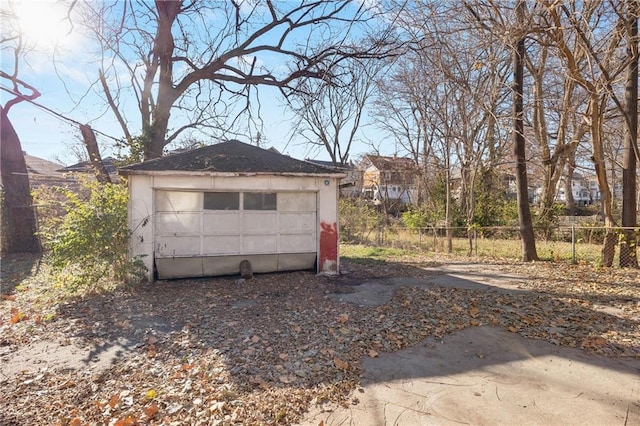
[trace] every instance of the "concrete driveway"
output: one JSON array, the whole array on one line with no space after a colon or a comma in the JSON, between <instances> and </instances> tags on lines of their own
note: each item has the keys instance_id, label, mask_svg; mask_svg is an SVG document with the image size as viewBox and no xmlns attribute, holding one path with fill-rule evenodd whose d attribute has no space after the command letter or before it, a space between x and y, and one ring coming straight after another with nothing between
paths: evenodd
<instances>
[{"instance_id":1,"label":"concrete driveway","mask_svg":"<svg viewBox=\"0 0 640 426\"><path fill-rule=\"evenodd\" d=\"M300 424L305 425L464 425L640 425L640 361L636 359L619 359L594 356L580 350L557 346L545 341L527 339L499 328L489 327L472 327L446 337L442 342L427 340L418 345L397 352L382 354L376 358L364 358L362 386L353 396L354 404L348 407L323 407L313 409ZM364 284L357 286L354 293L337 295L341 300L363 305L374 305L386 302L398 285L443 286L466 288L490 287L502 291L518 291L517 282L527 278L508 275L495 271L479 270L480 266L460 264L433 269L439 274L428 280L398 279L390 285Z\"/></svg>"}]
</instances>

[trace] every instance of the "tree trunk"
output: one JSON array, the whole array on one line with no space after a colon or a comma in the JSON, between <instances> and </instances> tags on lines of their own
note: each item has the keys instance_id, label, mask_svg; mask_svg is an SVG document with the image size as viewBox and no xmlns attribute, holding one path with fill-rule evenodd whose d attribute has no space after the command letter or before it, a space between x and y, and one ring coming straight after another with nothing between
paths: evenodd
<instances>
[{"instance_id":1,"label":"tree trunk","mask_svg":"<svg viewBox=\"0 0 640 426\"><path fill-rule=\"evenodd\" d=\"M7 111L0 106L0 129L1 195L0 199L1 207L1 254L18 253L38 253L42 250L39 241L35 234L37 230L36 219L24 155L19 138L7 115Z\"/></svg>"},{"instance_id":2,"label":"tree trunk","mask_svg":"<svg viewBox=\"0 0 640 426\"><path fill-rule=\"evenodd\" d=\"M89 125L81 125L80 130L83 138L83 142L87 150L91 164L97 179L101 183L111 183L111 180L102 160L96 138L95 134Z\"/></svg>"},{"instance_id":3,"label":"tree trunk","mask_svg":"<svg viewBox=\"0 0 640 426\"><path fill-rule=\"evenodd\" d=\"M574 216L576 212L575 200L573 196L573 177L575 169L575 165L572 161L568 163L567 170L566 178L564 182L565 198L565 206L568 216Z\"/></svg>"},{"instance_id":4,"label":"tree trunk","mask_svg":"<svg viewBox=\"0 0 640 426\"><path fill-rule=\"evenodd\" d=\"M622 214L622 225L624 229L624 238L621 243L619 263L621 267L638 267L636 248L636 237L633 228L637 227L636 194L636 159L635 152L637 148L638 102L638 52L637 48L638 20L637 14L639 9L637 0L628 0L628 12L630 32L627 45L627 57L629 61L627 68L627 75L625 91L625 129L622 174L622 189L623 193Z\"/></svg>"},{"instance_id":5,"label":"tree trunk","mask_svg":"<svg viewBox=\"0 0 640 426\"><path fill-rule=\"evenodd\" d=\"M513 53L514 75L513 102L513 117L514 123L513 136L516 165L517 198L519 223L522 247L522 260L526 262L538 260L529 202L528 189L523 116L523 90L524 68L525 39L523 34L517 41L516 48ZM524 1L519 1L516 8L520 24L523 20L522 16L524 12ZM521 26L519 31L524 31Z\"/></svg>"},{"instance_id":6,"label":"tree trunk","mask_svg":"<svg viewBox=\"0 0 640 426\"><path fill-rule=\"evenodd\" d=\"M446 170L445 189L445 213L446 235L446 247L447 253L451 254L453 252L452 243L451 215L451 203L452 199L451 194L451 169L449 153L449 143L448 138L446 142L447 151L445 159Z\"/></svg>"},{"instance_id":7,"label":"tree trunk","mask_svg":"<svg viewBox=\"0 0 640 426\"><path fill-rule=\"evenodd\" d=\"M615 245L617 241L616 235L613 230L615 223L612 210L612 196L606 173L606 167L604 149L602 137L603 132L602 123L603 116L600 99L597 93L591 93L590 97L588 113L588 117L590 121L593 154L592 158L601 195L602 209L605 225L606 233L602 250L602 265L606 267L612 267L615 253ZM606 105L603 99L602 106Z\"/></svg>"},{"instance_id":8,"label":"tree trunk","mask_svg":"<svg viewBox=\"0 0 640 426\"><path fill-rule=\"evenodd\" d=\"M173 55L175 47L172 31L172 27L181 9L182 1L165 1L155 0L156 8L158 12L158 24L154 44L153 60L154 66L148 74L153 82L156 70L159 70L158 79L158 91L156 104L151 107L150 94L152 84L145 86L146 93L142 93L146 104L143 109L147 114L151 114L151 118L147 117L145 121L149 123L149 128L145 129L148 137L144 145L144 160L156 159L162 156L164 147L168 144L167 133L172 106L179 95L173 85Z\"/></svg>"}]
</instances>

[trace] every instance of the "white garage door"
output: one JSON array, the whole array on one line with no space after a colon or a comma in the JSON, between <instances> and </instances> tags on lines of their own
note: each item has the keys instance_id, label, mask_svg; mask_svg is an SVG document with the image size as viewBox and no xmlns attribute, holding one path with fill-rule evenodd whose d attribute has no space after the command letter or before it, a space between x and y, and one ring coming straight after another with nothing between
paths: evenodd
<instances>
[{"instance_id":1,"label":"white garage door","mask_svg":"<svg viewBox=\"0 0 640 426\"><path fill-rule=\"evenodd\" d=\"M255 272L269 272L283 270L313 268L316 258L317 237L316 232L316 192L289 192L275 193L253 192L197 192L156 190L155 243L155 259L159 278L237 274L240 260L249 259Z\"/></svg>"}]
</instances>

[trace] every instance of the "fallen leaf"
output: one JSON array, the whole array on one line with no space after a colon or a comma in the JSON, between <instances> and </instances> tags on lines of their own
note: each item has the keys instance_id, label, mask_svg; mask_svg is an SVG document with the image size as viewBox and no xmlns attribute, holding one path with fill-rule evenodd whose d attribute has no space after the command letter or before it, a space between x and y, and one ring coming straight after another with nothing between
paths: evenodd
<instances>
[{"instance_id":1,"label":"fallen leaf","mask_svg":"<svg viewBox=\"0 0 640 426\"><path fill-rule=\"evenodd\" d=\"M378 357L379 353L376 351L372 349L371 348L368 352L368 356L372 358Z\"/></svg>"},{"instance_id":2,"label":"fallen leaf","mask_svg":"<svg viewBox=\"0 0 640 426\"><path fill-rule=\"evenodd\" d=\"M115 408L115 406L119 403L120 399L120 398L118 394L114 394L110 399L108 403L111 408Z\"/></svg>"},{"instance_id":3,"label":"fallen leaf","mask_svg":"<svg viewBox=\"0 0 640 426\"><path fill-rule=\"evenodd\" d=\"M337 321L341 324L342 324L346 323L349 319L349 315L345 313L346 314L342 314L337 317Z\"/></svg>"},{"instance_id":4,"label":"fallen leaf","mask_svg":"<svg viewBox=\"0 0 640 426\"><path fill-rule=\"evenodd\" d=\"M76 384L76 383L70 380L69 380L57 388L60 390L62 390L70 388L75 386Z\"/></svg>"},{"instance_id":5,"label":"fallen leaf","mask_svg":"<svg viewBox=\"0 0 640 426\"><path fill-rule=\"evenodd\" d=\"M28 318L24 313L20 312L17 308L13 307L11 310L12 315L10 321L11 324L15 324L21 321L28 319Z\"/></svg>"},{"instance_id":6,"label":"fallen leaf","mask_svg":"<svg viewBox=\"0 0 640 426\"><path fill-rule=\"evenodd\" d=\"M81 420L79 418L75 417L76 418L71 419L68 424L70 426L81 426Z\"/></svg>"},{"instance_id":7,"label":"fallen leaf","mask_svg":"<svg viewBox=\"0 0 640 426\"><path fill-rule=\"evenodd\" d=\"M349 363L340 359L341 358L335 357L334 359L334 363L336 366L338 368L342 370L347 370L349 367Z\"/></svg>"},{"instance_id":8,"label":"fallen leaf","mask_svg":"<svg viewBox=\"0 0 640 426\"><path fill-rule=\"evenodd\" d=\"M279 381L283 383L288 384L290 383L290 380L288 376L284 375L279 377Z\"/></svg>"},{"instance_id":9,"label":"fallen leaf","mask_svg":"<svg viewBox=\"0 0 640 426\"><path fill-rule=\"evenodd\" d=\"M158 394L156 390L154 389L149 389L145 394L146 399L151 400L155 399L156 398Z\"/></svg>"},{"instance_id":10,"label":"fallen leaf","mask_svg":"<svg viewBox=\"0 0 640 426\"><path fill-rule=\"evenodd\" d=\"M224 408L226 404L224 401L218 401L210 406L209 410L213 413L217 412L221 412Z\"/></svg>"},{"instance_id":11,"label":"fallen leaf","mask_svg":"<svg viewBox=\"0 0 640 426\"><path fill-rule=\"evenodd\" d=\"M131 416L128 416L123 419L119 419L114 425L115 426L133 426L136 424L136 420L135 418Z\"/></svg>"},{"instance_id":12,"label":"fallen leaf","mask_svg":"<svg viewBox=\"0 0 640 426\"><path fill-rule=\"evenodd\" d=\"M157 413L159 410L157 404L154 403L148 407L144 410L145 415L150 419L154 417Z\"/></svg>"},{"instance_id":13,"label":"fallen leaf","mask_svg":"<svg viewBox=\"0 0 640 426\"><path fill-rule=\"evenodd\" d=\"M250 376L249 381L250 383L258 385L266 382L265 381L260 375L255 375L257 376Z\"/></svg>"},{"instance_id":14,"label":"fallen leaf","mask_svg":"<svg viewBox=\"0 0 640 426\"><path fill-rule=\"evenodd\" d=\"M157 352L156 349L155 345L151 344L152 345L149 345L147 353L148 357L153 358L155 357Z\"/></svg>"}]
</instances>

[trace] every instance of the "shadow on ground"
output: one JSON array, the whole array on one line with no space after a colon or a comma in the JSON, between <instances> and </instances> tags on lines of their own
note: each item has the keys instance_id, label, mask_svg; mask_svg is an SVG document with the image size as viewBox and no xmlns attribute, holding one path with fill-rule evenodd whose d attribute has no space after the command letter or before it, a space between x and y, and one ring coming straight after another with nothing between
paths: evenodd
<instances>
[{"instance_id":1,"label":"shadow on ground","mask_svg":"<svg viewBox=\"0 0 640 426\"><path fill-rule=\"evenodd\" d=\"M41 255L26 253L18 254L4 255L0 260L0 294L6 295L10 295L14 293L17 286L26 278L36 273L41 261Z\"/></svg>"},{"instance_id":2,"label":"shadow on ground","mask_svg":"<svg viewBox=\"0 0 640 426\"><path fill-rule=\"evenodd\" d=\"M59 333L58 348L74 347L75 355L66 349L68 369L89 369L87 383L76 384L74 394L60 388L40 397L28 395L34 405L40 400L64 400L92 420L94 400L106 397L117 390L106 385L92 392L91 383L121 383L130 388L157 389L161 395L173 395L169 400L157 400L164 414L174 419L194 408L193 395L225 401L227 410L240 409L247 413L247 423L296 422L312 402L344 401L360 380L365 386L385 385L390 381L410 382L463 375L533 359L543 360L561 346L577 347L611 356L640 355L638 340L624 341L630 330L638 330L638 321L592 309L579 296L538 292L521 288L523 278L483 264L412 265L390 262L367 264L344 262L349 274L334 278L321 277L308 272L265 274L240 284L232 277L206 279L163 281L141 286L136 291L97 295L60 304L50 327ZM534 345L503 352L448 345L449 334L482 332L487 324L500 331L502 338L521 335ZM30 354L19 366L37 371L53 354L52 347L41 349L38 356L27 346L18 349ZM567 361L603 368L602 359L577 350L562 355ZM626 375L638 372L638 358L628 363L606 362L605 371ZM429 395L411 392L421 410L428 412L433 401ZM441 363L418 368L425 356L432 359L438 350L444 353ZM397 353L389 371L374 366ZM16 416L16 423L40 418L37 412ZM17 385L7 391L19 400L26 397ZM63 369L66 362L52 363L53 367ZM399 367L415 364L414 358L419 365L405 370ZM581 384L576 381L574 392L579 395ZM10 418L0 411L0 420ZM467 357L475 362L461 362Z\"/></svg>"}]
</instances>

